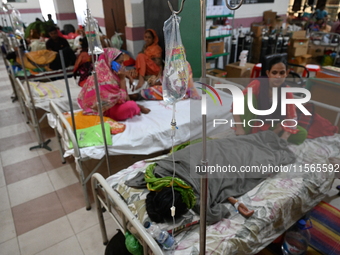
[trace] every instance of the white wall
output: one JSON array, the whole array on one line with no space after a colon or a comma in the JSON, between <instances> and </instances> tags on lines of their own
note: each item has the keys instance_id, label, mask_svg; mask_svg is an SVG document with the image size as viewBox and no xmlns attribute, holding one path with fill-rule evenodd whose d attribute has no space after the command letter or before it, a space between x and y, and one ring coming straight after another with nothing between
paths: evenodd
<instances>
[{"instance_id":1,"label":"white wall","mask_svg":"<svg viewBox=\"0 0 340 255\"><path fill-rule=\"evenodd\" d=\"M104 19L103 4L101 0L100 1L96 0L88 0L88 7L91 12L91 16L95 18L100 18ZM103 34L106 34L106 30L105 27L101 26L100 27L100 28Z\"/></svg>"},{"instance_id":2,"label":"white wall","mask_svg":"<svg viewBox=\"0 0 340 255\"><path fill-rule=\"evenodd\" d=\"M23 3L7 3L10 4L14 8L20 11L20 9L25 9L27 12L27 9L40 9L40 5L39 0L27 0L27 2ZM27 25L35 21L36 18L40 18L42 21L42 17L43 18L41 13L22 13L21 11L21 17L23 22ZM8 24L10 27L10 22L8 19L8 17L6 17Z\"/></svg>"},{"instance_id":3,"label":"white wall","mask_svg":"<svg viewBox=\"0 0 340 255\"><path fill-rule=\"evenodd\" d=\"M260 4L246 4L240 7L240 9L236 10L235 13L235 18L245 18L262 16L264 11L269 10L273 10L271 11L277 12L278 15L282 15L287 13L289 2L291 0L275 0L275 2L274 3Z\"/></svg>"},{"instance_id":4,"label":"white wall","mask_svg":"<svg viewBox=\"0 0 340 255\"><path fill-rule=\"evenodd\" d=\"M144 9L143 0L125 0L124 2L125 12L126 22L128 27L143 27L145 24L144 19L145 21L144 14Z\"/></svg>"}]
</instances>

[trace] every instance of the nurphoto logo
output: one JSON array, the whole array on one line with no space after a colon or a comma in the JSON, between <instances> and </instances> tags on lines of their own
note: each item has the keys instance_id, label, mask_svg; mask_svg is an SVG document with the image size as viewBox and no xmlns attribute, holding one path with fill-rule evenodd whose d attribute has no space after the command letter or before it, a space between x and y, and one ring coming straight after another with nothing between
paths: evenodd
<instances>
[{"instance_id":1,"label":"nurphoto logo","mask_svg":"<svg viewBox=\"0 0 340 255\"><path fill-rule=\"evenodd\" d=\"M311 115L311 113L302 105L311 99L310 91L304 88L300 88L282 87L281 90L281 115L284 116L286 115L286 108L287 104L294 104L305 115ZM244 115L245 111L244 110L245 105L244 100L244 95L241 89L235 85L229 84L216 84L214 88L221 89L227 89L231 92L233 99L233 115ZM278 95L276 87L272 88L272 105L270 109L265 110L261 110L255 109L253 102L253 92L251 86L247 90L248 98L247 105L251 113L257 116L265 116L274 113L277 108L278 104ZM213 124L214 128L217 125L224 125L230 122L231 127L235 124L242 124L245 128L246 124L244 119L243 122L235 122L232 120L228 121L227 119L214 119ZM250 127L259 127L264 125L264 121L260 119L252 119L247 122ZM281 121L282 125L286 127L294 127L298 124L296 120L292 119L286 119ZM205 94L202 94L202 115L206 115L207 103ZM305 97L290 99L286 97L286 93L295 93L304 94ZM203 84L208 88L216 95L220 102L222 107L222 101L217 91L210 85ZM216 100L210 91L206 90L208 89L198 88L203 90L212 98L214 103L216 104ZM273 127L275 121L280 121L279 119L265 119L266 122L271 122ZM256 126L252 125L252 123L257 123ZM290 122L290 125L286 124Z\"/></svg>"}]
</instances>

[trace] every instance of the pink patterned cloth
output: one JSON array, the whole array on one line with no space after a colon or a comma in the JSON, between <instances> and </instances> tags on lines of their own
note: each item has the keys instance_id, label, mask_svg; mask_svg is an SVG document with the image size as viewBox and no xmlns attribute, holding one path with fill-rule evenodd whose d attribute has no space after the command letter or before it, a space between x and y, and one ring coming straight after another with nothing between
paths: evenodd
<instances>
[{"instance_id":1,"label":"pink patterned cloth","mask_svg":"<svg viewBox=\"0 0 340 255\"><path fill-rule=\"evenodd\" d=\"M105 48L103 54L101 54L96 65L96 70L103 112L108 110L117 104L121 104L125 103L127 95L126 91L120 88L119 84L120 80L118 76L111 71L111 62L117 58L122 53L120 50L113 48ZM97 100L96 96L95 87L94 76L92 75L88 77L88 78L78 96L78 102L83 111L84 114L93 115L98 115L97 104Z\"/></svg>"}]
</instances>

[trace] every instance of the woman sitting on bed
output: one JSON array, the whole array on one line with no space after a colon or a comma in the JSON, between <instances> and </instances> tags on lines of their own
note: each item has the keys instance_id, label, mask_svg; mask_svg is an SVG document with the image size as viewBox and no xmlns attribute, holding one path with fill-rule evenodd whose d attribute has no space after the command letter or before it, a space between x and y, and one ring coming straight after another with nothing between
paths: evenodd
<instances>
[{"instance_id":1,"label":"woman sitting on bed","mask_svg":"<svg viewBox=\"0 0 340 255\"><path fill-rule=\"evenodd\" d=\"M126 84L125 80L126 74L124 71L114 71L110 68L113 61L122 66L124 59L123 54L120 50L113 48L105 48L103 54L101 54L96 65L96 70L100 94L103 112L104 116L111 118L118 121L125 120L141 113L148 113L150 110L142 106L136 104L136 102L130 100L126 90ZM83 110L84 114L94 115L98 115L96 91L94 78L93 75L88 77L78 96L78 103Z\"/></svg>"},{"instance_id":2,"label":"woman sitting on bed","mask_svg":"<svg viewBox=\"0 0 340 255\"><path fill-rule=\"evenodd\" d=\"M143 86L145 80L145 76L156 75L154 76L159 76L161 71L162 59L162 50L158 43L159 39L156 33L153 29L147 29L144 34L144 39L145 43L141 52L137 55L135 68L138 74L138 84L136 88L137 90Z\"/></svg>"},{"instance_id":3,"label":"woman sitting on bed","mask_svg":"<svg viewBox=\"0 0 340 255\"><path fill-rule=\"evenodd\" d=\"M251 126L259 126L257 127L243 126L243 124L236 124L236 135L243 135L251 133L255 133L268 129L272 130L282 138L294 144L301 144L307 138L307 131L303 128L299 126L293 127L286 127L281 124L281 121L285 119L286 126L293 126L297 122L287 120L293 119L297 121L297 117L295 105L291 104L287 105L286 117L281 115L281 88L286 87L285 80L288 74L287 64L286 60L281 57L276 57L270 61L266 71L267 77L261 77L252 81L246 88L252 87L253 96L253 105L255 109L262 110L268 110L272 105L272 88L278 88L278 101L277 108L271 115L261 116L257 116L250 111L245 103L245 114L243 115L234 115L234 120L239 123L245 120L246 126L249 120L260 119L265 123L261 128L260 122L253 122ZM247 88L243 92L245 102L247 102ZM273 125L271 121L265 121L269 119L278 119L280 122L276 121ZM291 93L287 93L287 97L293 99L293 94Z\"/></svg>"}]
</instances>

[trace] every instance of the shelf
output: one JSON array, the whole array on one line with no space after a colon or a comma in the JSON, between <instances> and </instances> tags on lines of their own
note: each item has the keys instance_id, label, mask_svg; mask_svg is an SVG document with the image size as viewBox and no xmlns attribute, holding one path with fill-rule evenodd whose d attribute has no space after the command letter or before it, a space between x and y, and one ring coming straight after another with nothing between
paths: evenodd
<instances>
[{"instance_id":1,"label":"shelf","mask_svg":"<svg viewBox=\"0 0 340 255\"><path fill-rule=\"evenodd\" d=\"M224 35L214 36L206 37L206 40L210 40L223 38L233 36L230 34L226 34Z\"/></svg>"},{"instance_id":2,"label":"shelf","mask_svg":"<svg viewBox=\"0 0 340 255\"><path fill-rule=\"evenodd\" d=\"M218 15L206 16L206 19L220 18L224 18L233 17L233 14L229 14L225 15Z\"/></svg>"},{"instance_id":3,"label":"shelf","mask_svg":"<svg viewBox=\"0 0 340 255\"><path fill-rule=\"evenodd\" d=\"M229 52L227 52L225 53L219 54L211 56L207 57L209 56L206 57L207 61L209 59L214 59L222 56L226 56L229 55Z\"/></svg>"}]
</instances>

